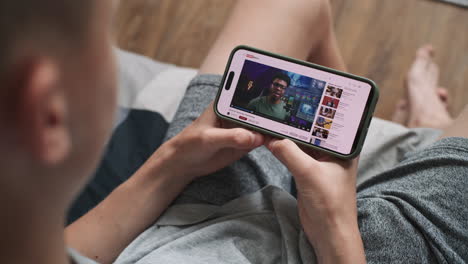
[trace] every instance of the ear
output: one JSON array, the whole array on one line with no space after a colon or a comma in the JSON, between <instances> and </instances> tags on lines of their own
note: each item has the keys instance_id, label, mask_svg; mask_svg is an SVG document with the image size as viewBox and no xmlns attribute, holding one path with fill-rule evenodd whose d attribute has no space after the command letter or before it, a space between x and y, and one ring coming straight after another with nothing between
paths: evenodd
<instances>
[{"instance_id":1,"label":"ear","mask_svg":"<svg viewBox=\"0 0 468 264\"><path fill-rule=\"evenodd\" d=\"M21 87L17 87L20 91L18 94L19 109L17 119L20 131L19 132L25 148L32 156L37 161L47 166L52 166L57 165L63 161L69 156L71 149L71 137L67 123L67 103L64 89L59 82L59 66L53 62L41 59L28 63L21 75Z\"/></svg>"}]
</instances>

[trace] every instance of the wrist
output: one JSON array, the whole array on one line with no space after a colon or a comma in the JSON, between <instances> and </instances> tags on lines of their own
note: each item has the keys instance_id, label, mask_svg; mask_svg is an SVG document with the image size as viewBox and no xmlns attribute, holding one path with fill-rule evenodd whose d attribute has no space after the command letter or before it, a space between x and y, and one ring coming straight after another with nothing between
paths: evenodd
<instances>
[{"instance_id":1,"label":"wrist","mask_svg":"<svg viewBox=\"0 0 468 264\"><path fill-rule=\"evenodd\" d=\"M342 208L336 209L325 208L312 210L303 206L299 206L299 214L305 230L307 234L309 234L314 238L323 236L327 234L334 235L339 235L341 230L349 230L354 229L358 230L357 212L357 208L350 204L348 208Z\"/></svg>"},{"instance_id":2,"label":"wrist","mask_svg":"<svg viewBox=\"0 0 468 264\"><path fill-rule=\"evenodd\" d=\"M348 219L328 218L322 218L318 220L316 219L309 221L304 221L304 230L308 236L313 240L320 240L325 237L337 237L344 236L351 232L359 232L357 220L346 218Z\"/></svg>"},{"instance_id":3,"label":"wrist","mask_svg":"<svg viewBox=\"0 0 468 264\"><path fill-rule=\"evenodd\" d=\"M187 185L195 178L191 176L188 169L181 164L182 162L180 156L177 152L177 148L172 140L162 145L147 161L141 168L140 170L144 170L146 175L150 177L153 181L156 179L171 182L177 182L181 184Z\"/></svg>"},{"instance_id":4,"label":"wrist","mask_svg":"<svg viewBox=\"0 0 468 264\"><path fill-rule=\"evenodd\" d=\"M157 192L163 190L173 193L175 191L179 194L192 180L192 178L184 172L183 168L177 167L177 161L174 157L174 151L168 146L163 146L151 156L129 180L130 184L148 189L151 192Z\"/></svg>"},{"instance_id":5,"label":"wrist","mask_svg":"<svg viewBox=\"0 0 468 264\"><path fill-rule=\"evenodd\" d=\"M325 216L316 217L312 219L306 217L302 217L301 220L303 227L305 233L316 254L319 263L349 263L350 260L357 260L352 263L365 263L365 258L361 235L358 226L357 215L347 215L346 217L343 215L333 213Z\"/></svg>"},{"instance_id":6,"label":"wrist","mask_svg":"<svg viewBox=\"0 0 468 264\"><path fill-rule=\"evenodd\" d=\"M362 239L359 230L357 226L341 226L334 229L330 229L323 233L319 241L312 242L309 240L313 247L319 263L366 263L365 254Z\"/></svg>"}]
</instances>

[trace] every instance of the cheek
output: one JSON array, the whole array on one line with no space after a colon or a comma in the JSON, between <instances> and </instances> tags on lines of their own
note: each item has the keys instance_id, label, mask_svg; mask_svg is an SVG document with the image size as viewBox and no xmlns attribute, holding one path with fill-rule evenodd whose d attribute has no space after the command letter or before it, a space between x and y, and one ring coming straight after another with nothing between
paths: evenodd
<instances>
[{"instance_id":1,"label":"cheek","mask_svg":"<svg viewBox=\"0 0 468 264\"><path fill-rule=\"evenodd\" d=\"M115 114L117 106L117 73L116 60L113 52L109 49L106 56L103 56L100 72L102 73L98 78L99 82L98 83L99 95L98 93L99 100L95 103L97 103L97 116L99 116L98 124L100 123L100 128L103 132L105 137L109 136L113 123L115 119Z\"/></svg>"},{"instance_id":2,"label":"cheek","mask_svg":"<svg viewBox=\"0 0 468 264\"><path fill-rule=\"evenodd\" d=\"M117 83L115 59L111 47L107 49L102 48L97 52L87 61L86 66L79 75L81 80L75 94L76 98L80 99L75 109L73 123L79 127L79 140L83 145L93 149L92 152L99 152L109 138L114 120L117 98ZM79 123L75 122L79 120Z\"/></svg>"},{"instance_id":3,"label":"cheek","mask_svg":"<svg viewBox=\"0 0 468 264\"><path fill-rule=\"evenodd\" d=\"M101 86L104 93L103 97L103 106L107 109L103 109L103 111L107 112L108 117L113 120L115 111L117 106L117 69L116 60L114 52L110 49L107 53L108 53L105 64L103 65L104 69L102 70L104 74L102 76Z\"/></svg>"}]
</instances>

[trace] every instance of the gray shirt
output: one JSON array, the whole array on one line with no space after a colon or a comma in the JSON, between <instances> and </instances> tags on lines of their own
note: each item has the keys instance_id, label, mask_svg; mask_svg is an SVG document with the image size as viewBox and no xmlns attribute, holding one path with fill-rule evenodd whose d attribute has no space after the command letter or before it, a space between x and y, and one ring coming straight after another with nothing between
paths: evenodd
<instances>
[{"instance_id":1,"label":"gray shirt","mask_svg":"<svg viewBox=\"0 0 468 264\"><path fill-rule=\"evenodd\" d=\"M234 200L222 206L185 204L172 206L152 227L147 230L124 251L116 262L120 263L219 263L315 263L313 253L302 231L297 213L296 200L291 195L277 187L269 186L257 192Z\"/></svg>"},{"instance_id":2,"label":"gray shirt","mask_svg":"<svg viewBox=\"0 0 468 264\"><path fill-rule=\"evenodd\" d=\"M288 113L285 108L286 104L282 101L276 104L272 104L268 102L268 98L267 96L263 96L252 100L248 105L247 108L263 114L269 116L274 117L278 119L284 120L287 116Z\"/></svg>"},{"instance_id":3,"label":"gray shirt","mask_svg":"<svg viewBox=\"0 0 468 264\"><path fill-rule=\"evenodd\" d=\"M296 200L288 193L277 187L269 186L257 192L234 200L222 206L218 206L198 204L189 204L175 205L169 208L157 222L143 233L121 254L116 263L163 263L167 264L194 263L315 263L314 255L301 228L297 213ZM80 264L87 262L76 262Z\"/></svg>"},{"instance_id":4,"label":"gray shirt","mask_svg":"<svg viewBox=\"0 0 468 264\"><path fill-rule=\"evenodd\" d=\"M409 154L403 162L395 168L376 176L359 186L357 198L359 225L369 263L464 263L468 257L468 139L451 138L442 140L424 150ZM238 198L222 206L202 204L180 204L170 207L160 219L131 243L117 259L116 263L308 263L316 263L314 253L301 228L298 216L295 198L280 188L269 186L260 191Z\"/></svg>"}]
</instances>

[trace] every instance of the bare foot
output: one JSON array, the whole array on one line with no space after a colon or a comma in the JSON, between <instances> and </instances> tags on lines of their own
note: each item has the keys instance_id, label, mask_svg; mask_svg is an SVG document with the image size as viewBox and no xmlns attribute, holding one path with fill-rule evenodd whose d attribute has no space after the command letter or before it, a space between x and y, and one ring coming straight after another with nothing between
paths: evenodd
<instances>
[{"instance_id":1,"label":"bare foot","mask_svg":"<svg viewBox=\"0 0 468 264\"><path fill-rule=\"evenodd\" d=\"M406 84L406 90L407 98L402 100L398 103L393 117L393 121L403 124L409 127L419 127L444 128L454 121L447 110L448 94L447 90L438 86L439 76L439 69L433 60L434 52L432 46L425 46L420 48L417 52L415 60L408 74Z\"/></svg>"},{"instance_id":2,"label":"bare foot","mask_svg":"<svg viewBox=\"0 0 468 264\"><path fill-rule=\"evenodd\" d=\"M393 114L392 119L393 122L401 124L405 126L408 126L408 119L409 111L408 100L406 99L400 99L397 103ZM440 86L437 90L437 94L444 105L447 111L449 111L449 94L447 89Z\"/></svg>"}]
</instances>

